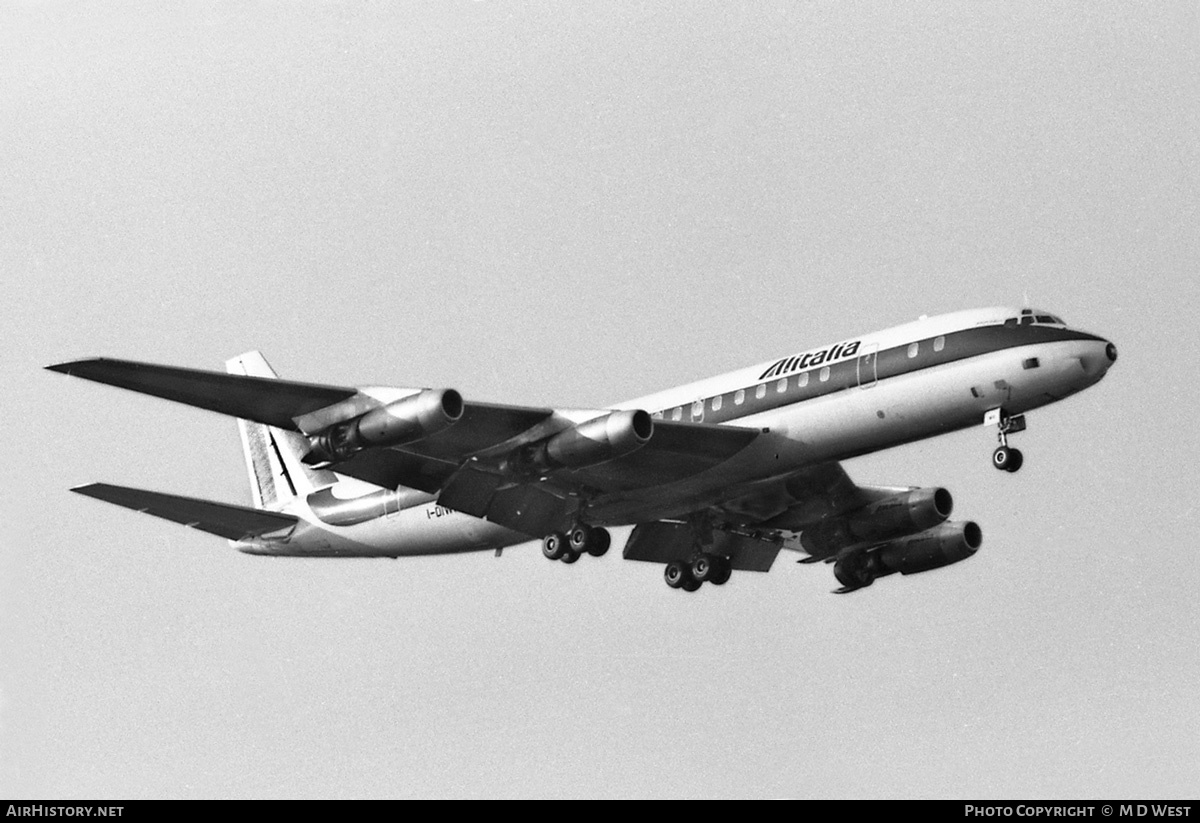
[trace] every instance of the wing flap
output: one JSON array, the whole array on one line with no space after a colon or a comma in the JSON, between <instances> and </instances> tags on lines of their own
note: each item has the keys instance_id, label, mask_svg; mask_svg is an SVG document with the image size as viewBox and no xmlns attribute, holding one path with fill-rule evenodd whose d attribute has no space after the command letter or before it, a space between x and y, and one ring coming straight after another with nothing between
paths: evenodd
<instances>
[{"instance_id":1,"label":"wing flap","mask_svg":"<svg viewBox=\"0 0 1200 823\"><path fill-rule=\"evenodd\" d=\"M353 397L358 391L353 388L314 384L105 358L93 358L47 366L49 370L159 397L216 412L255 421L286 430L297 431L296 418Z\"/></svg>"},{"instance_id":2,"label":"wing flap","mask_svg":"<svg viewBox=\"0 0 1200 823\"><path fill-rule=\"evenodd\" d=\"M623 551L624 559L660 563L689 560L695 552L692 530L685 524L661 521L640 524L634 528ZM711 550L729 558L732 570L769 572L781 548L781 542L761 540L732 532L714 531Z\"/></svg>"},{"instance_id":3,"label":"wing flap","mask_svg":"<svg viewBox=\"0 0 1200 823\"><path fill-rule=\"evenodd\" d=\"M76 493L165 519L231 540L256 537L294 527L299 522L298 518L290 515L151 491L102 483L94 483L71 489Z\"/></svg>"}]
</instances>

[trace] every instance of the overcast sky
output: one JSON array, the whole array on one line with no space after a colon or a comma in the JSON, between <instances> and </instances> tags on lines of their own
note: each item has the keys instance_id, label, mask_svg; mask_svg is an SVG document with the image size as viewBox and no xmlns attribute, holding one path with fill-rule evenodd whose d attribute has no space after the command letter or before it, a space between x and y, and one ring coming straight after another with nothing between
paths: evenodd
<instances>
[{"instance_id":1,"label":"overcast sky","mask_svg":"<svg viewBox=\"0 0 1200 823\"><path fill-rule=\"evenodd\" d=\"M1200 781L1200 562L1197 554L1196 308L1200 305L1200 25L1195 2L788 3L7 2L0 11L0 259L5 298L0 404L8 461L0 507L0 797L1194 797ZM217 369L228 356L258 347L287 378L344 384L453 386L474 400L595 407L942 311L1026 301L1117 342L1122 358L1099 387L1030 415L1019 475L989 468L995 434L981 427L846 463L859 483L947 486L960 516L981 523L985 545L971 561L837 598L830 568L790 563L688 596L665 587L660 566L622 561L618 550L569 566L544 560L535 543L492 554L390 561L278 560L239 555L216 538L69 493L70 486L100 480L232 502L250 500L233 420L40 370L45 364L98 354Z\"/></svg>"}]
</instances>

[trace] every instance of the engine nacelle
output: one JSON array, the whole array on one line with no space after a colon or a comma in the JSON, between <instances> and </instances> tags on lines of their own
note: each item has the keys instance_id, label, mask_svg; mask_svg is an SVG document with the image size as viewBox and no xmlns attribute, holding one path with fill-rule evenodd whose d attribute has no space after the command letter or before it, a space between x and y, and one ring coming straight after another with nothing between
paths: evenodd
<instances>
[{"instance_id":1,"label":"engine nacelle","mask_svg":"<svg viewBox=\"0 0 1200 823\"><path fill-rule=\"evenodd\" d=\"M891 571L907 575L935 569L961 561L975 554L982 542L982 531L976 523L968 522L946 523L924 532L894 541L875 553L880 563Z\"/></svg>"},{"instance_id":2,"label":"engine nacelle","mask_svg":"<svg viewBox=\"0 0 1200 823\"><path fill-rule=\"evenodd\" d=\"M857 543L915 534L924 531L944 522L953 510L953 498L949 491L941 487L914 489L896 494L870 504L847 515L827 521L804 530L800 540L806 551L815 554L828 555Z\"/></svg>"},{"instance_id":3,"label":"engine nacelle","mask_svg":"<svg viewBox=\"0 0 1200 823\"><path fill-rule=\"evenodd\" d=\"M542 468L579 468L607 461L631 453L647 443L653 434L653 421L645 410L626 410L615 412L581 423L555 435L523 455L519 460L521 467Z\"/></svg>"},{"instance_id":4,"label":"engine nacelle","mask_svg":"<svg viewBox=\"0 0 1200 823\"><path fill-rule=\"evenodd\" d=\"M459 420L463 414L464 404L461 395L453 389L425 390L366 413L356 418L333 425L321 433L310 438L311 449L304 459L305 463L316 464L345 460L362 449L373 446L392 446L415 442L443 430Z\"/></svg>"}]
</instances>

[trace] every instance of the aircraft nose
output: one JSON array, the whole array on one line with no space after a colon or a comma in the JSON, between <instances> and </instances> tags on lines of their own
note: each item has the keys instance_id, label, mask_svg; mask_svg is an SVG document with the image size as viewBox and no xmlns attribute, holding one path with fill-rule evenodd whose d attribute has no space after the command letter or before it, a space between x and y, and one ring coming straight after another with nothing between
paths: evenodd
<instances>
[{"instance_id":1,"label":"aircraft nose","mask_svg":"<svg viewBox=\"0 0 1200 823\"><path fill-rule=\"evenodd\" d=\"M1086 375L1094 380L1099 380L1116 361L1117 357L1117 350L1115 344L1106 340L1100 340L1089 345L1086 352L1082 353L1078 358L1080 364Z\"/></svg>"}]
</instances>

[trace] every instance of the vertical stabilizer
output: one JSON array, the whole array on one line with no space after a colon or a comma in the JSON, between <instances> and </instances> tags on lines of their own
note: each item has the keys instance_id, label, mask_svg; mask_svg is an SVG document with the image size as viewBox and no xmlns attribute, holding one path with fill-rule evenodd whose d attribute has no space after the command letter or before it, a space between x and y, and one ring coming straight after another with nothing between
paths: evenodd
<instances>
[{"instance_id":1,"label":"vertical stabilizer","mask_svg":"<svg viewBox=\"0 0 1200 823\"><path fill-rule=\"evenodd\" d=\"M334 483L337 479L335 473L325 470L314 470L302 462L302 458L309 448L309 443L302 435L253 421L237 419L248 471L253 501L256 508L278 508L297 496ZM270 378L278 377L259 351L251 351L230 359L226 363L227 373Z\"/></svg>"}]
</instances>

